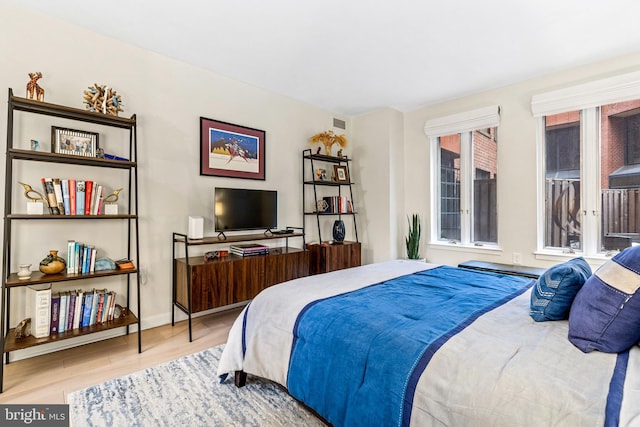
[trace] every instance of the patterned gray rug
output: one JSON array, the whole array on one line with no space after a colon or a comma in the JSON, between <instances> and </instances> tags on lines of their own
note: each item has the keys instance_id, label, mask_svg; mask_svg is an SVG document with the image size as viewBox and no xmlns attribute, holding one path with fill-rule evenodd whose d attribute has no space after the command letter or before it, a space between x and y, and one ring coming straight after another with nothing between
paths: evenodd
<instances>
[{"instance_id":1,"label":"patterned gray rug","mask_svg":"<svg viewBox=\"0 0 640 427\"><path fill-rule=\"evenodd\" d=\"M216 375L217 366L223 347L219 346L160 365L81 390L69 393L67 399L70 406L70 422L73 427L97 426L314 426L325 425L308 410L275 384L249 377L245 387L237 388L230 377L221 385Z\"/></svg>"}]
</instances>

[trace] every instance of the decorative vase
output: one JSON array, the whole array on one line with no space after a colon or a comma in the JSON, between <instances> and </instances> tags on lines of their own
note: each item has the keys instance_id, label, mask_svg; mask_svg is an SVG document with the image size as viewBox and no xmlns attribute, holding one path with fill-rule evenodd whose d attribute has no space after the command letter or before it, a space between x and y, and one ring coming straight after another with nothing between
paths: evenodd
<instances>
[{"instance_id":1,"label":"decorative vase","mask_svg":"<svg viewBox=\"0 0 640 427\"><path fill-rule=\"evenodd\" d=\"M345 225L343 220L336 220L333 225L333 237L334 243L341 243L344 241L345 235Z\"/></svg>"},{"instance_id":2,"label":"decorative vase","mask_svg":"<svg viewBox=\"0 0 640 427\"><path fill-rule=\"evenodd\" d=\"M56 250L50 250L49 255L42 260L39 265L39 269L42 273L47 274L56 274L62 272L66 267L66 261L62 258L57 255L58 251Z\"/></svg>"},{"instance_id":3,"label":"decorative vase","mask_svg":"<svg viewBox=\"0 0 640 427\"><path fill-rule=\"evenodd\" d=\"M17 274L17 275L20 280L24 280L29 279L32 273L31 270L31 265L33 264L20 264L19 266L19 270Z\"/></svg>"}]
</instances>

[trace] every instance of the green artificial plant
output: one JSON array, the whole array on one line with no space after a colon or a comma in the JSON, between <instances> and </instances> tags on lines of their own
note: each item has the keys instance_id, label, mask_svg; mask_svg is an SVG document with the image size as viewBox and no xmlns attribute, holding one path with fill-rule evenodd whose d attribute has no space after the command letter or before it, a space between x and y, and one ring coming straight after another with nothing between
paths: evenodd
<instances>
[{"instance_id":1,"label":"green artificial plant","mask_svg":"<svg viewBox=\"0 0 640 427\"><path fill-rule=\"evenodd\" d=\"M409 233L406 239L407 258L411 259L419 259L419 247L421 232L421 227L418 214L413 214L411 220L407 216L409 227Z\"/></svg>"}]
</instances>

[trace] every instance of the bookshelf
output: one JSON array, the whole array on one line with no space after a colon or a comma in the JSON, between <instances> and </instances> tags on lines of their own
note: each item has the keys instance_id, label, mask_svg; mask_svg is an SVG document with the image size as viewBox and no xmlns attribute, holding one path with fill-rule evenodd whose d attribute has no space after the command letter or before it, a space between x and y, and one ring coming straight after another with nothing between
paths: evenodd
<instances>
[{"instance_id":1,"label":"bookshelf","mask_svg":"<svg viewBox=\"0 0 640 427\"><path fill-rule=\"evenodd\" d=\"M306 219L314 217L317 228L319 245L310 245L310 274L317 274L361 265L361 245L358 239L357 214L355 207L353 192L353 184L349 167L352 160L346 156L338 157L319 154L314 154L311 149L305 149L302 153L303 194L302 198L303 206L303 223L306 227ZM340 220L344 218L350 218L355 240L335 243L330 239L323 238L322 231L322 223L328 219ZM334 165L343 168L346 172L344 181L330 180L330 172L327 173L326 179L319 179L316 171L331 169ZM334 200L346 197L348 202L346 207L337 208L335 203L325 204L325 210L320 209L319 204L328 199ZM313 208L309 210L308 205L311 200Z\"/></svg>"},{"instance_id":2,"label":"bookshelf","mask_svg":"<svg viewBox=\"0 0 640 427\"><path fill-rule=\"evenodd\" d=\"M10 361L9 354L14 351L117 328L125 328L125 333L129 335L129 326L140 323L140 296L138 214L137 138L136 115L129 118L101 114L66 106L32 100L15 96L9 87L8 94L8 119L7 123L4 222L2 270L2 303L0 307L0 342L7 365ZM124 224L121 236L111 236L112 239L125 239L126 256L133 261L136 268L105 270L84 274L62 272L57 274L45 275L37 270L37 265L28 279L22 280L11 269L16 267L12 262L12 255L20 230L19 224L31 221L53 221L58 229L66 227L90 227L101 221L118 221ZM13 193L17 183L14 168L20 162L20 168L37 168L38 162L44 162L68 165L71 172L75 166L125 170L128 193L127 211L116 215L63 215L45 214L39 215L16 213L12 211L13 201L22 195ZM126 292L122 293L127 311L124 316L108 321L74 329L40 338L29 336L17 339L11 325L20 321L11 316L11 291L33 285L51 283L54 290L57 285L73 282L84 288L81 282L110 276L123 276L126 283ZM25 120L25 114L17 115L15 112L59 118L122 129L128 133L129 161L67 155L51 152L25 150L14 146L14 121ZM137 297L137 317L129 306L132 288ZM4 364L0 363L0 392L3 392ZM47 248L38 247L36 238L32 244L35 250L44 254ZM138 332L138 353L142 351L141 334ZM65 253L61 252L62 257L66 259Z\"/></svg>"}]
</instances>

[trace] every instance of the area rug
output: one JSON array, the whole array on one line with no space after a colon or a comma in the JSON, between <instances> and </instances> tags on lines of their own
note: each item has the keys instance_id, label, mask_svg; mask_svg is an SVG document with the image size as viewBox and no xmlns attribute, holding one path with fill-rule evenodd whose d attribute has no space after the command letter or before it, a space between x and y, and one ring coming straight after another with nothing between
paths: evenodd
<instances>
[{"instance_id":1,"label":"area rug","mask_svg":"<svg viewBox=\"0 0 640 427\"><path fill-rule=\"evenodd\" d=\"M231 377L221 384L216 376L217 366L223 347L219 346L169 362L68 394L67 398L70 408L70 424L75 427L96 426L321 426L325 424L278 386L272 383L249 376L245 387L236 388Z\"/></svg>"}]
</instances>

